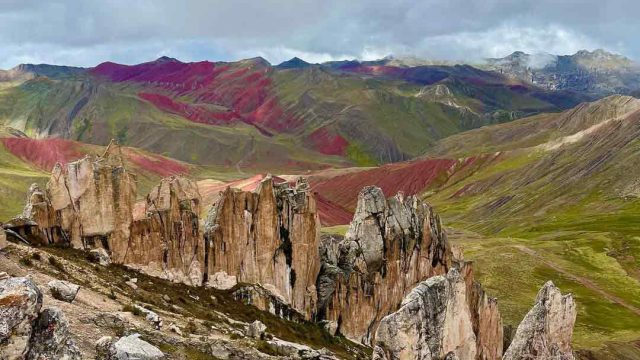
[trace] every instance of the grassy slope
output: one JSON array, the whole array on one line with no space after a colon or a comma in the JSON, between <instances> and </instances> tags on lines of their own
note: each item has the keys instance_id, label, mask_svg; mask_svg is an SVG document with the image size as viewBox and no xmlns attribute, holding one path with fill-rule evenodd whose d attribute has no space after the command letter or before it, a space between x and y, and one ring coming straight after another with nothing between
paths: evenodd
<instances>
[{"instance_id":1,"label":"grassy slope","mask_svg":"<svg viewBox=\"0 0 640 360\"><path fill-rule=\"evenodd\" d=\"M500 163L494 164L456 183L451 183L439 192L428 197L450 226L480 234L474 237L467 234L457 236L457 242L463 244L467 258L476 261L480 279L490 291L500 299L501 310L507 323L516 324L528 309L539 286L547 279L552 279L564 290L573 292L576 296L579 311L574 343L578 348L602 346L605 341L630 341L640 338L640 227L638 223L640 198L624 195L625 191L640 175L636 165L640 149L637 131L638 117L636 113L624 121L612 123L578 142L552 151L527 149L508 151ZM476 131L459 137L456 142L468 145L472 149L456 146L455 151L477 151ZM497 143L505 148L524 144L517 140L511 144Z\"/></svg>"},{"instance_id":2,"label":"grassy slope","mask_svg":"<svg viewBox=\"0 0 640 360\"><path fill-rule=\"evenodd\" d=\"M26 197L26 191L32 183L38 183L43 185L49 179L49 174L32 166L11 154L0 143L0 219L4 220L9 219L21 212L24 206Z\"/></svg>"}]
</instances>

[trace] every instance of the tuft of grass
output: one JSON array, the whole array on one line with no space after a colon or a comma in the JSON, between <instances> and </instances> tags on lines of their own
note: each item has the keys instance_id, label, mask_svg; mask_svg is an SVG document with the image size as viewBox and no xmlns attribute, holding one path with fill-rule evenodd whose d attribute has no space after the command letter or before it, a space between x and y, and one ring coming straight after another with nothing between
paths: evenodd
<instances>
[{"instance_id":1,"label":"tuft of grass","mask_svg":"<svg viewBox=\"0 0 640 360\"><path fill-rule=\"evenodd\" d=\"M129 304L125 304L123 307L122 311L127 312L129 312L136 316L142 316L144 315L142 311L138 308L134 306Z\"/></svg>"},{"instance_id":2,"label":"tuft of grass","mask_svg":"<svg viewBox=\"0 0 640 360\"><path fill-rule=\"evenodd\" d=\"M48 259L49 264L57 270L63 273L67 272L63 264L54 257L52 256L51 255Z\"/></svg>"},{"instance_id":3,"label":"tuft of grass","mask_svg":"<svg viewBox=\"0 0 640 360\"><path fill-rule=\"evenodd\" d=\"M33 262L32 262L31 258L27 257L24 257L19 260L19 264L29 267L33 266Z\"/></svg>"}]
</instances>

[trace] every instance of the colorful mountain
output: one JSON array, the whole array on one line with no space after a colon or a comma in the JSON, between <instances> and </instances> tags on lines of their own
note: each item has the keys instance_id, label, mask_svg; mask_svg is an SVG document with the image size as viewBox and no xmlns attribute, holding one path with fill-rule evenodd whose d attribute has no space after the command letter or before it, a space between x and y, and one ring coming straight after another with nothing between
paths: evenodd
<instances>
[{"instance_id":1,"label":"colorful mountain","mask_svg":"<svg viewBox=\"0 0 640 360\"><path fill-rule=\"evenodd\" d=\"M509 121L530 114L560 110L574 105L583 98L577 94L545 91L531 85L468 66L423 65L411 67L390 60L383 65L374 65L370 62L352 62L312 65L297 58L273 67L261 57L234 62L199 62L187 63L163 56L155 61L134 65L125 65L107 62L90 69L44 65L22 65L10 71L0 92L0 123L35 138L56 137L105 146L113 137L121 143L197 164L235 167L253 172L261 170L284 169L303 170L352 165L371 165L409 159L424 153L440 139L459 132L488 124Z\"/></svg>"}]
</instances>

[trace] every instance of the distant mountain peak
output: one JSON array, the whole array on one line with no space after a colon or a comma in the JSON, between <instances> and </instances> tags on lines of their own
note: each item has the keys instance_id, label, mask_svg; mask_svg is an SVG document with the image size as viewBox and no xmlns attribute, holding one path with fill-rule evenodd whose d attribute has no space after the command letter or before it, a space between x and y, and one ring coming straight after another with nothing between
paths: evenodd
<instances>
[{"instance_id":1,"label":"distant mountain peak","mask_svg":"<svg viewBox=\"0 0 640 360\"><path fill-rule=\"evenodd\" d=\"M160 57L153 62L159 63L170 62L180 62L178 59L166 56L162 56Z\"/></svg>"},{"instance_id":2,"label":"distant mountain peak","mask_svg":"<svg viewBox=\"0 0 640 360\"><path fill-rule=\"evenodd\" d=\"M297 57L294 57L290 59L281 63L276 66L277 67L281 69L302 68L303 68L307 67L312 65L311 64Z\"/></svg>"}]
</instances>

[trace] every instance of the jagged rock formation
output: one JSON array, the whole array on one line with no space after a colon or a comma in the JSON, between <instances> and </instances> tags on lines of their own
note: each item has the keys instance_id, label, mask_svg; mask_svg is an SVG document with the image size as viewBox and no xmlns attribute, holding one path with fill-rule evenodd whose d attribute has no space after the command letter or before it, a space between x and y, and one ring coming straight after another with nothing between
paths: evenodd
<instances>
[{"instance_id":1,"label":"jagged rock formation","mask_svg":"<svg viewBox=\"0 0 640 360\"><path fill-rule=\"evenodd\" d=\"M541 289L537 296L535 305L526 315L518 327L511 344L504 354L503 360L522 360L527 359L552 360L573 360L574 357L571 344L574 324L576 319L576 306L571 294L562 295L560 290L549 280Z\"/></svg>"},{"instance_id":2,"label":"jagged rock formation","mask_svg":"<svg viewBox=\"0 0 640 360\"><path fill-rule=\"evenodd\" d=\"M500 359L502 352L502 324L494 302L489 306L485 295L480 296L476 286L469 287L469 279L454 266L445 277L441 275L432 277L416 286L403 300L399 310L383 318L376 332L374 354L374 360L410 359L425 360L448 358L471 359Z\"/></svg>"},{"instance_id":3,"label":"jagged rock formation","mask_svg":"<svg viewBox=\"0 0 640 360\"><path fill-rule=\"evenodd\" d=\"M210 209L205 225L205 237L207 244L208 276L213 277L221 273L225 276L235 276L238 282L260 284L282 299L293 308L310 318L315 311L316 301L316 291L315 284L320 266L318 253L319 231L320 226L314 197L308 190L308 184L301 180L293 188L286 184L275 185L270 175L262 181L255 192L245 192L229 188L223 192L215 205Z\"/></svg>"},{"instance_id":4,"label":"jagged rock formation","mask_svg":"<svg viewBox=\"0 0 640 360\"><path fill-rule=\"evenodd\" d=\"M433 276L446 273L452 267L453 255L439 218L427 204L421 202L414 196L404 197L401 193L387 200L378 187L366 187L360 192L356 212L344 239L324 241L322 251L323 262L321 274L318 279L318 294L319 302L318 319L337 322L339 332L347 337L367 344L371 343L379 322L382 318L397 309L406 293L421 281Z\"/></svg>"},{"instance_id":5,"label":"jagged rock formation","mask_svg":"<svg viewBox=\"0 0 640 360\"><path fill-rule=\"evenodd\" d=\"M435 276L421 283L410 292L402 302L399 310L383 318L377 331L374 355L373 359L378 360L405 359L428 360L444 358L452 351L459 359L475 359L477 354L476 339L473 329L471 315L466 302L466 286L464 278L456 269L452 269L446 276Z\"/></svg>"},{"instance_id":6,"label":"jagged rock formation","mask_svg":"<svg viewBox=\"0 0 640 360\"><path fill-rule=\"evenodd\" d=\"M112 142L102 156L95 156L89 155L82 159L68 164L64 167L57 163L53 170L51 178L47 186L47 192L53 209L57 215L57 222L73 247L87 249L102 247L113 252L120 252L122 246L126 246L129 238L136 193L135 175L126 170L122 158L119 147ZM45 226L40 224L41 228Z\"/></svg>"},{"instance_id":7,"label":"jagged rock formation","mask_svg":"<svg viewBox=\"0 0 640 360\"><path fill-rule=\"evenodd\" d=\"M175 281L198 286L202 284L205 271L205 248L199 222L199 215L201 211L201 197L195 182L181 177L169 177L161 180L160 184L153 188L146 199L145 212L145 217L134 221L131 228L131 235L126 246L115 249L112 253L113 261L117 263L123 263L140 269L148 273Z\"/></svg>"}]
</instances>

